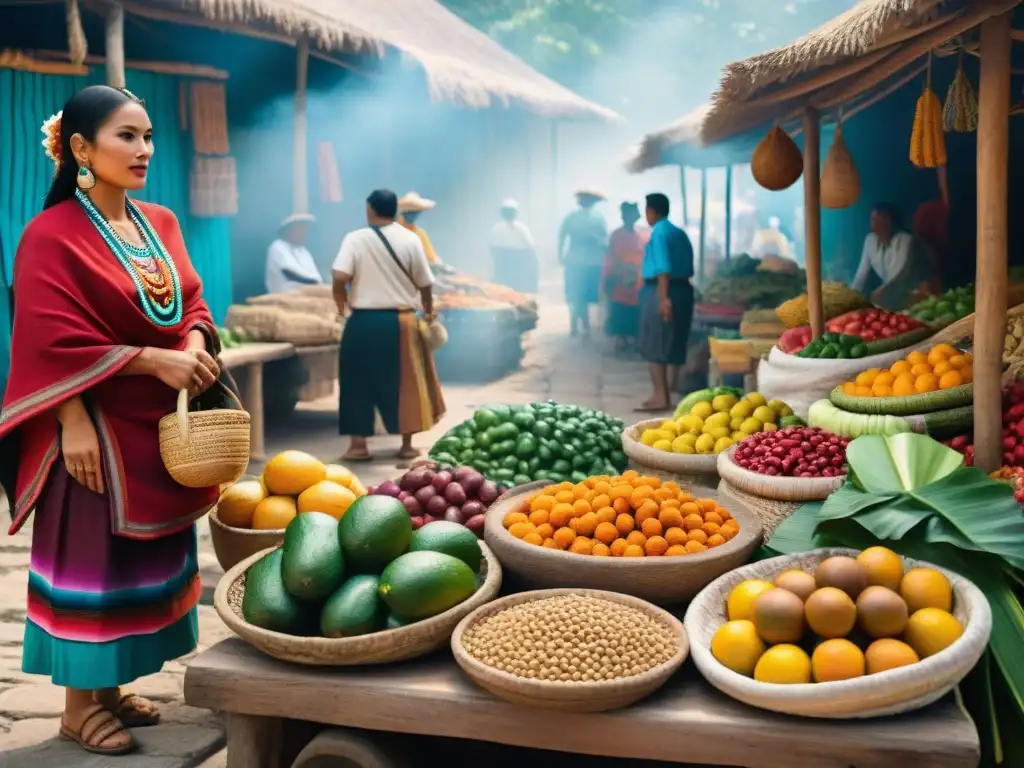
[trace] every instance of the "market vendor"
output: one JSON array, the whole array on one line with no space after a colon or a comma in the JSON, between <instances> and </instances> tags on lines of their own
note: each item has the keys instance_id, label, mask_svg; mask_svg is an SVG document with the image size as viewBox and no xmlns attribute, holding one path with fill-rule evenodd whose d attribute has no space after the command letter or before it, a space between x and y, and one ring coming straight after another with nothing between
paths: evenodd
<instances>
[{"instance_id":1,"label":"market vendor","mask_svg":"<svg viewBox=\"0 0 1024 768\"><path fill-rule=\"evenodd\" d=\"M538 292L539 278L539 265L532 236L527 226L518 218L519 206L516 200L509 198L502 203L499 213L499 220L492 228L490 235L490 250L492 261L492 281L526 294L534 294Z\"/></svg>"},{"instance_id":2,"label":"market vendor","mask_svg":"<svg viewBox=\"0 0 1024 768\"><path fill-rule=\"evenodd\" d=\"M694 254L692 245L686 233L668 220L669 200L663 193L653 193L646 197L646 218L652 229L645 249L641 272L643 283L640 295L640 311L639 346L641 354L648 363L654 394L636 410L656 412L671 409L670 384L678 381L681 367L685 364L693 312L694 296L691 280L694 274Z\"/></svg>"},{"instance_id":3,"label":"market vendor","mask_svg":"<svg viewBox=\"0 0 1024 768\"><path fill-rule=\"evenodd\" d=\"M564 286L566 300L570 310L571 336L581 333L586 337L590 335L589 306L598 302L602 267L608 238L607 226L603 216L595 206L606 199L605 193L593 188L580 188L576 193L578 207L564 219L559 230L558 251L559 263L565 267Z\"/></svg>"},{"instance_id":4,"label":"market vendor","mask_svg":"<svg viewBox=\"0 0 1024 768\"><path fill-rule=\"evenodd\" d=\"M607 251L603 274L604 287L609 303L609 310L606 325L606 333L615 339L615 351L622 351L637 338L639 327L639 294L642 286L641 273L645 247L649 236L648 232L638 230L636 225L642 217L636 202L624 202L619 206L623 225L612 233Z\"/></svg>"},{"instance_id":5,"label":"market vendor","mask_svg":"<svg viewBox=\"0 0 1024 768\"><path fill-rule=\"evenodd\" d=\"M317 285L325 283L309 250L304 246L310 225L315 222L315 217L310 214L298 213L286 217L279 226L277 237L270 245L267 255L265 273L266 289L268 293L280 293L290 291L305 285Z\"/></svg>"},{"instance_id":6,"label":"market vendor","mask_svg":"<svg viewBox=\"0 0 1024 768\"><path fill-rule=\"evenodd\" d=\"M927 257L913 235L903 228L899 210L894 205L883 203L875 206L871 214L871 232L865 237L860 264L851 287L863 293L866 289L869 277L874 273L882 284L870 294L874 303L891 311L904 309L912 293L923 283L930 282L930 271Z\"/></svg>"},{"instance_id":7,"label":"market vendor","mask_svg":"<svg viewBox=\"0 0 1024 768\"><path fill-rule=\"evenodd\" d=\"M419 238L429 262L433 264L440 264L442 260L438 258L426 231L416 224L422 213L433 209L436 205L435 201L424 198L414 191L410 191L399 199L399 211L400 217L399 222L407 229L416 234Z\"/></svg>"}]
</instances>

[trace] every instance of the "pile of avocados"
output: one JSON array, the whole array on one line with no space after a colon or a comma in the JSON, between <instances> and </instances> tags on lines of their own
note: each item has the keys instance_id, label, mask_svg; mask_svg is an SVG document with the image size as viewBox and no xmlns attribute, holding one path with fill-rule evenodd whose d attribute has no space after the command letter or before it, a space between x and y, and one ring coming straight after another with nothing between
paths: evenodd
<instances>
[{"instance_id":1,"label":"pile of avocados","mask_svg":"<svg viewBox=\"0 0 1024 768\"><path fill-rule=\"evenodd\" d=\"M286 528L283 545L251 566L247 572L241 610L246 622L267 630L301 637L347 638L400 627L443 613L473 595L481 582L480 572L483 556L477 536L463 526L446 521L435 521L413 532L409 515L402 503L388 496L361 496L339 521L323 512L305 512L296 516Z\"/></svg>"},{"instance_id":2,"label":"pile of avocados","mask_svg":"<svg viewBox=\"0 0 1024 768\"><path fill-rule=\"evenodd\" d=\"M870 355L870 350L863 338L856 336L831 332L822 333L820 338L813 340L797 353L797 356L805 358L830 359L857 359Z\"/></svg>"}]
</instances>

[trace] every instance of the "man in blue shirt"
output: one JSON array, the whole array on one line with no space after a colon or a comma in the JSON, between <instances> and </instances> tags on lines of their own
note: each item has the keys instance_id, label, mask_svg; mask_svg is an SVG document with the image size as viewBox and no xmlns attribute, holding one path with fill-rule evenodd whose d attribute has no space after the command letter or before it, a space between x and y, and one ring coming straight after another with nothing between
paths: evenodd
<instances>
[{"instance_id":1,"label":"man in blue shirt","mask_svg":"<svg viewBox=\"0 0 1024 768\"><path fill-rule=\"evenodd\" d=\"M646 218L652 229L645 251L642 267L643 286L640 296L640 325L639 348L644 359L648 362L654 393L638 410L655 412L669 410L671 406L670 382L675 383L681 366L685 364L693 310L694 293L690 280L694 274L694 255L692 245L686 233L668 220L669 200L664 194L656 193L646 196Z\"/></svg>"}]
</instances>

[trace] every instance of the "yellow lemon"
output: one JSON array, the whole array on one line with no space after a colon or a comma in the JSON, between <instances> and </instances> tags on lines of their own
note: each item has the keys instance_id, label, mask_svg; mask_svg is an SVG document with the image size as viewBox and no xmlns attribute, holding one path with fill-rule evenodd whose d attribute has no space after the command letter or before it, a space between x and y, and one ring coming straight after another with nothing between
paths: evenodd
<instances>
[{"instance_id":1,"label":"yellow lemon","mask_svg":"<svg viewBox=\"0 0 1024 768\"><path fill-rule=\"evenodd\" d=\"M924 608L915 612L908 621L904 634L905 640L922 659L932 656L953 644L963 633L963 626L951 613L937 608Z\"/></svg>"},{"instance_id":2,"label":"yellow lemon","mask_svg":"<svg viewBox=\"0 0 1024 768\"><path fill-rule=\"evenodd\" d=\"M671 452L673 443L672 440L666 439L659 439L653 443L651 447L657 450L662 451Z\"/></svg>"},{"instance_id":3,"label":"yellow lemon","mask_svg":"<svg viewBox=\"0 0 1024 768\"><path fill-rule=\"evenodd\" d=\"M745 394L744 400L751 404L755 408L766 405L766 404L771 405L771 403L767 403L766 399L762 393L756 391ZM772 401L773 403L777 401Z\"/></svg>"},{"instance_id":4,"label":"yellow lemon","mask_svg":"<svg viewBox=\"0 0 1024 768\"><path fill-rule=\"evenodd\" d=\"M727 621L716 631L711 640L711 651L716 660L728 668L740 674L750 676L754 671L759 659L765 651L765 644L758 635L752 622L748 620Z\"/></svg>"},{"instance_id":5,"label":"yellow lemon","mask_svg":"<svg viewBox=\"0 0 1024 768\"><path fill-rule=\"evenodd\" d=\"M749 619L751 615L752 605L755 599L763 593L776 587L769 582L758 578L742 582L732 589L727 599L727 614L730 620L736 620Z\"/></svg>"},{"instance_id":6,"label":"yellow lemon","mask_svg":"<svg viewBox=\"0 0 1024 768\"><path fill-rule=\"evenodd\" d=\"M714 412L714 408L710 402L705 401L695 404L691 409L690 414L704 420Z\"/></svg>"},{"instance_id":7,"label":"yellow lemon","mask_svg":"<svg viewBox=\"0 0 1024 768\"><path fill-rule=\"evenodd\" d=\"M641 434L640 441L643 444L647 446L652 446L659 438L656 430L648 429Z\"/></svg>"},{"instance_id":8,"label":"yellow lemon","mask_svg":"<svg viewBox=\"0 0 1024 768\"><path fill-rule=\"evenodd\" d=\"M713 448L713 453L720 453L733 445L733 442L728 435L723 435L717 439Z\"/></svg>"},{"instance_id":9,"label":"yellow lemon","mask_svg":"<svg viewBox=\"0 0 1024 768\"><path fill-rule=\"evenodd\" d=\"M790 644L778 644L765 651L756 664L754 672L754 679L761 682L779 684L802 684L811 682L811 661L807 653L797 646Z\"/></svg>"}]
</instances>

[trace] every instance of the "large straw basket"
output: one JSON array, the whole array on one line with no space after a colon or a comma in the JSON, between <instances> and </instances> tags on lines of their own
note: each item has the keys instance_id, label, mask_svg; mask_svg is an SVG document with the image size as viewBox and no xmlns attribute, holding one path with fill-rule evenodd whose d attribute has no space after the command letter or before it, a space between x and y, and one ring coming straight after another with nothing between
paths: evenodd
<instances>
[{"instance_id":1,"label":"large straw basket","mask_svg":"<svg viewBox=\"0 0 1024 768\"><path fill-rule=\"evenodd\" d=\"M840 409L856 413L871 414L884 414L898 416L916 415L943 410L948 410L972 404L973 398L973 383L966 383L949 389L903 396L875 397L852 396L844 393L841 387L836 387L829 395L829 399Z\"/></svg>"},{"instance_id":2,"label":"large straw basket","mask_svg":"<svg viewBox=\"0 0 1024 768\"><path fill-rule=\"evenodd\" d=\"M529 707L591 713L621 708L640 700L660 688L685 661L689 646L683 625L671 614L642 600L614 592L583 589L550 589L513 594L478 608L459 622L451 638L451 647L455 660L467 675L482 688L507 701ZM670 660L642 674L628 678L590 682L560 682L523 678L488 666L469 655L462 643L463 634L473 625L498 611L528 602L567 594L579 594L614 602L642 611L671 628L678 639L677 651Z\"/></svg>"},{"instance_id":3,"label":"large straw basket","mask_svg":"<svg viewBox=\"0 0 1024 768\"><path fill-rule=\"evenodd\" d=\"M243 475L248 465L250 454L250 415L230 390L218 382L214 385L220 388L235 408L221 408L204 411L189 411L188 391L182 389L178 395L176 412L165 416L159 421L159 442L161 457L168 472L178 484L192 488L202 488L235 482Z\"/></svg>"},{"instance_id":4,"label":"large straw basket","mask_svg":"<svg viewBox=\"0 0 1024 768\"><path fill-rule=\"evenodd\" d=\"M640 442L640 437L646 429L657 428L666 419L662 418L642 421L627 427L622 434L622 447L633 468L687 485L697 484L714 487L718 481L717 456L712 454L679 454L656 450Z\"/></svg>"},{"instance_id":5,"label":"large straw basket","mask_svg":"<svg viewBox=\"0 0 1024 768\"><path fill-rule=\"evenodd\" d=\"M213 546L218 562L223 570L228 571L238 563L261 551L279 546L283 541L285 529L257 530L228 526L220 520L215 506L209 514L210 533Z\"/></svg>"},{"instance_id":6,"label":"large straw basket","mask_svg":"<svg viewBox=\"0 0 1024 768\"><path fill-rule=\"evenodd\" d=\"M834 555L856 555L857 551L845 549L821 549L774 558L742 567L714 581L693 600L684 619L694 661L705 678L719 690L749 705L793 715L823 718L861 718L893 715L921 708L937 700L950 691L977 664L988 642L993 620L988 601L978 588L959 575L927 563L903 557L905 569L921 566L938 569L948 577L953 587L953 612L965 628L962 636L948 648L915 664L876 674L838 682L783 685L761 683L723 667L711 654L710 643L715 632L726 620L726 598L734 586L747 579L773 580L783 570L799 568L811 571L823 560Z\"/></svg>"},{"instance_id":7,"label":"large straw basket","mask_svg":"<svg viewBox=\"0 0 1024 768\"><path fill-rule=\"evenodd\" d=\"M741 490L756 496L775 500L799 502L825 499L834 491L841 487L845 481L845 476L807 478L764 475L744 468L735 462L734 457L738 446L734 445L717 455L718 470L722 480Z\"/></svg>"},{"instance_id":8,"label":"large straw basket","mask_svg":"<svg viewBox=\"0 0 1024 768\"><path fill-rule=\"evenodd\" d=\"M515 487L488 508L485 519L485 540L507 569L528 585L536 587L603 589L628 594L661 605L683 602L691 598L713 579L746 562L752 551L762 543L762 527L756 516L742 505L732 504L726 507L741 526L739 533L730 541L701 553L683 556L630 558L588 556L526 543L509 534L503 524L504 516L517 509L537 492L536 487L526 491ZM705 495L703 490L694 490L695 494ZM715 492L708 490L705 494L713 497Z\"/></svg>"},{"instance_id":9,"label":"large straw basket","mask_svg":"<svg viewBox=\"0 0 1024 768\"><path fill-rule=\"evenodd\" d=\"M475 593L462 603L436 616L402 627L349 638L298 637L262 629L246 622L242 616L241 605L245 587L245 574L251 566L275 549L266 549L238 563L224 575L218 584L214 598L215 609L225 624L243 640L267 655L286 661L302 664L338 666L393 663L424 655L445 646L458 622L475 609L495 598L500 591L502 576L501 564L488 547L480 543L484 557L481 568L483 581Z\"/></svg>"}]
</instances>

